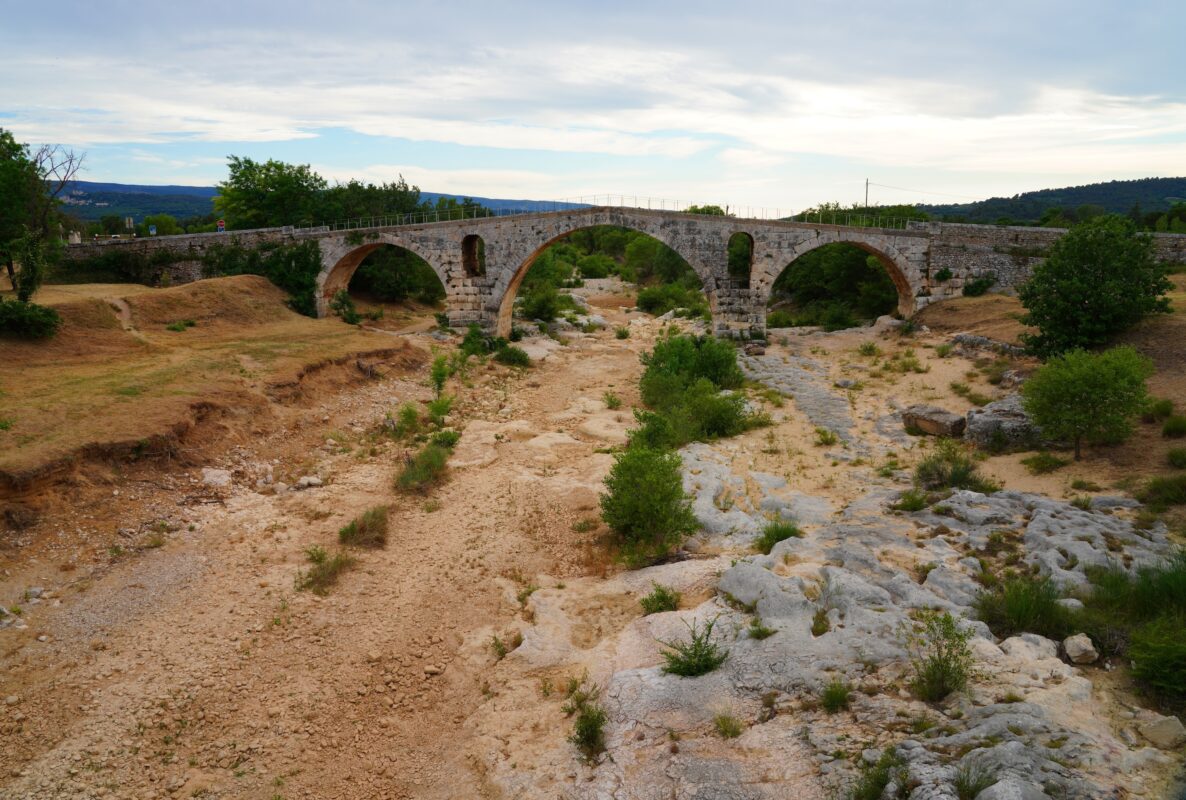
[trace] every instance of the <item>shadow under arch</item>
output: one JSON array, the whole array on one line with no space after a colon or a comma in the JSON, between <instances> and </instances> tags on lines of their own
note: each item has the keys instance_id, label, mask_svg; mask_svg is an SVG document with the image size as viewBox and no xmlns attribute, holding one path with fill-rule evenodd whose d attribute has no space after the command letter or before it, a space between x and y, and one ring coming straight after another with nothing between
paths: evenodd
<instances>
[{"instance_id":1,"label":"shadow under arch","mask_svg":"<svg viewBox=\"0 0 1186 800\"><path fill-rule=\"evenodd\" d=\"M360 265L373 253L383 248L390 247L405 251L417 257L430 267L446 291L447 299L447 277L438 266L396 237L381 235L379 239L362 244L350 250L339 258L336 263L324 273L326 277L319 290L319 295L327 305L338 291L348 289L350 282Z\"/></svg>"},{"instance_id":2,"label":"shadow under arch","mask_svg":"<svg viewBox=\"0 0 1186 800\"><path fill-rule=\"evenodd\" d=\"M904 256L894 248L881 243L870 242L861 235L844 232L819 237L795 248L790 258L777 269L765 268L751 280L751 286L755 290L754 305L764 311L769 301L775 283L780 276L794 265L803 255L825 246L840 244L852 245L877 258L896 289L898 297L898 312L904 318L911 316L916 311L915 291L907 274L912 267Z\"/></svg>"},{"instance_id":3,"label":"shadow under arch","mask_svg":"<svg viewBox=\"0 0 1186 800\"><path fill-rule=\"evenodd\" d=\"M622 221L577 224L537 245L527 258L523 260L502 286L496 286L494 296L497 300L495 335L505 337L510 335L513 323L514 304L520 288L532 266L543 252L553 245L578 231L604 227L620 228L644 235L662 244L674 252L689 265L701 282L701 288L707 300L711 314L715 317L717 313L717 299L715 289L715 280L709 270L675 248L661 233L643 226L635 226Z\"/></svg>"}]
</instances>

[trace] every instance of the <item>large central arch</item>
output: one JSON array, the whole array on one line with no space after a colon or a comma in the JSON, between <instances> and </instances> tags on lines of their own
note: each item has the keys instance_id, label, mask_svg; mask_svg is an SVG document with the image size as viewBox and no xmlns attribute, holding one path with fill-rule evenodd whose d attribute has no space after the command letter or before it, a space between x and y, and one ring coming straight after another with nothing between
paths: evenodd
<instances>
[{"instance_id":1,"label":"large central arch","mask_svg":"<svg viewBox=\"0 0 1186 800\"><path fill-rule=\"evenodd\" d=\"M916 309L915 292L909 277L915 270L905 256L882 238L876 241L860 233L844 231L824 233L795 247L790 254L777 262L778 266L764 265L756 268L751 280L752 296L754 307L764 313L775 282L781 274L805 254L824 246L836 244L851 244L877 258L895 286L898 296L898 311L903 318L912 315Z\"/></svg>"},{"instance_id":2,"label":"large central arch","mask_svg":"<svg viewBox=\"0 0 1186 800\"><path fill-rule=\"evenodd\" d=\"M496 312L495 333L500 336L509 336L512 328L514 305L519 289L528 272L540 255L552 245L577 231L606 226L628 229L655 239L676 253L688 263L699 278L711 312L715 317L717 310L717 298L715 279L712 271L695 256L690 257L672 244L671 239L659 228L653 226L630 224L628 218L616 218L611 221L601 221L581 222L534 245L534 249L520 261L514 271L507 270L495 285L492 298L494 307L489 310Z\"/></svg>"}]
</instances>

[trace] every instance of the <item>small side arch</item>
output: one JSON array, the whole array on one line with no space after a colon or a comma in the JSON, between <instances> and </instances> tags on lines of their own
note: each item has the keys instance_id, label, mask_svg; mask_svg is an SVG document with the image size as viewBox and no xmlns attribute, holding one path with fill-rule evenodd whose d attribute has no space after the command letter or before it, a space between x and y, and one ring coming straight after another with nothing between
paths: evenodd
<instances>
[{"instance_id":1,"label":"small side arch","mask_svg":"<svg viewBox=\"0 0 1186 800\"><path fill-rule=\"evenodd\" d=\"M478 277L486 276L486 267L485 244L481 236L474 234L465 235L462 241L462 261L464 274L469 278Z\"/></svg>"}]
</instances>

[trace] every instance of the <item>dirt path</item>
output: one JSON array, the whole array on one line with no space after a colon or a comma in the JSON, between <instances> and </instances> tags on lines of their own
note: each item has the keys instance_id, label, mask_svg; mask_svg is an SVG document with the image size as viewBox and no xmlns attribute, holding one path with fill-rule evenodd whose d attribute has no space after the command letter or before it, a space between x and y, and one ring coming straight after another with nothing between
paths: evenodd
<instances>
[{"instance_id":1,"label":"dirt path","mask_svg":"<svg viewBox=\"0 0 1186 800\"><path fill-rule=\"evenodd\" d=\"M397 495L391 484L402 449L382 442L372 457L370 431L401 401L430 397L421 375L373 382L295 416L291 428L238 450L227 465L250 475L295 441L307 441L303 469L323 476L327 485L299 492L259 493L242 477L220 497L179 510L183 525L161 546L119 561L105 574L50 589L26 614L27 629L4 631L0 699L13 698L0 721L0 797L65 797L429 798L498 796L465 756L474 731L466 721L489 696L494 657L483 643L512 623L520 609L516 596L540 572L559 578L586 573L584 534L573 533L574 522L596 515L597 488L611 457L598 452L624 431L630 414L605 410L601 392L613 386L629 403L644 340L615 341L609 330L556 349L533 369L518 375L498 366L475 367L470 388L458 385L460 422L465 431L450 481L426 497ZM325 599L292 588L309 545L334 546L338 528L367 507L391 503L392 529L387 549L360 553L359 563ZM129 503L127 525L147 511Z\"/></svg>"}]
</instances>

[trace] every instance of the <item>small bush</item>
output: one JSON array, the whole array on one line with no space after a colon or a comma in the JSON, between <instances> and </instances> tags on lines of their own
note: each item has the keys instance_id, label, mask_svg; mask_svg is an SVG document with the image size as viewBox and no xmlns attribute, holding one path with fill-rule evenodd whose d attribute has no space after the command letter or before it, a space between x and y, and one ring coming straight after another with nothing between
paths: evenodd
<instances>
[{"instance_id":1,"label":"small bush","mask_svg":"<svg viewBox=\"0 0 1186 800\"><path fill-rule=\"evenodd\" d=\"M974 297L984 295L996 282L996 275L987 275L982 277L973 279L965 283L963 290L963 296Z\"/></svg>"},{"instance_id":2,"label":"small bush","mask_svg":"<svg viewBox=\"0 0 1186 800\"><path fill-rule=\"evenodd\" d=\"M1172 707L1181 708L1186 701L1186 617L1179 612L1165 614L1137 628L1132 632L1128 655L1133 663L1133 675L1153 696Z\"/></svg>"},{"instance_id":3,"label":"small bush","mask_svg":"<svg viewBox=\"0 0 1186 800\"><path fill-rule=\"evenodd\" d=\"M760 537L755 541L754 546L759 552L768 555L776 544L786 539L794 537L802 537L803 533L794 522L779 520L766 524Z\"/></svg>"},{"instance_id":4,"label":"small bush","mask_svg":"<svg viewBox=\"0 0 1186 800\"><path fill-rule=\"evenodd\" d=\"M616 410L621 408L622 402L621 398L612 391L606 391L603 395L603 400L608 410Z\"/></svg>"},{"instance_id":5,"label":"small bush","mask_svg":"<svg viewBox=\"0 0 1186 800\"><path fill-rule=\"evenodd\" d=\"M359 324L363 318L358 312L352 299L346 290L342 289L337 292L330 301L330 310L348 324L355 325Z\"/></svg>"},{"instance_id":6,"label":"small bush","mask_svg":"<svg viewBox=\"0 0 1186 800\"><path fill-rule=\"evenodd\" d=\"M44 339L54 336L63 323L62 318L54 308L16 300L8 301L0 296L0 336L28 339Z\"/></svg>"},{"instance_id":7,"label":"small bush","mask_svg":"<svg viewBox=\"0 0 1186 800\"><path fill-rule=\"evenodd\" d=\"M953 780L953 785L959 800L974 800L982 792L998 782L995 772L978 764L962 764L957 770Z\"/></svg>"},{"instance_id":8,"label":"small bush","mask_svg":"<svg viewBox=\"0 0 1186 800\"><path fill-rule=\"evenodd\" d=\"M951 279L953 275L952 271L948 268L944 267L939 270L934 274L933 279L940 282L944 282Z\"/></svg>"},{"instance_id":9,"label":"small bush","mask_svg":"<svg viewBox=\"0 0 1186 800\"><path fill-rule=\"evenodd\" d=\"M368 510L339 530L339 540L341 544L370 547L381 547L386 544L388 528L388 506L377 506Z\"/></svg>"},{"instance_id":10,"label":"small bush","mask_svg":"<svg viewBox=\"0 0 1186 800\"><path fill-rule=\"evenodd\" d=\"M397 438L404 439L415 435L420 429L420 411L414 404L406 403L398 409L396 420L392 428L392 432Z\"/></svg>"},{"instance_id":11,"label":"small bush","mask_svg":"<svg viewBox=\"0 0 1186 800\"><path fill-rule=\"evenodd\" d=\"M1069 460L1060 458L1050 453L1043 451L1032 456L1022 459L1021 462L1031 474L1038 475L1051 473L1069 464Z\"/></svg>"},{"instance_id":12,"label":"small bush","mask_svg":"<svg viewBox=\"0 0 1186 800\"><path fill-rule=\"evenodd\" d=\"M470 324L460 346L460 351L467 356L481 357L494 351L497 340L485 334L477 324Z\"/></svg>"},{"instance_id":13,"label":"small bush","mask_svg":"<svg viewBox=\"0 0 1186 800\"><path fill-rule=\"evenodd\" d=\"M308 548L305 552L310 565L308 571L298 571L295 583L297 590L309 590L318 595L325 595L330 587L336 583L343 572L355 564L356 560L346 552L339 551L331 556L323 547L315 545Z\"/></svg>"},{"instance_id":14,"label":"small bush","mask_svg":"<svg viewBox=\"0 0 1186 800\"><path fill-rule=\"evenodd\" d=\"M741 721L729 714L717 714L714 718L714 726L719 736L725 739L738 738L744 730Z\"/></svg>"},{"instance_id":15,"label":"small bush","mask_svg":"<svg viewBox=\"0 0 1186 800\"><path fill-rule=\"evenodd\" d=\"M876 763L870 764L864 763L856 780L849 788L846 800L880 800L891 781L902 787L907 786L908 773L905 762L891 749L887 749Z\"/></svg>"},{"instance_id":16,"label":"small bush","mask_svg":"<svg viewBox=\"0 0 1186 800\"><path fill-rule=\"evenodd\" d=\"M873 357L881 355L881 351L879 347L875 342L868 341L862 343L858 348L858 353L863 356Z\"/></svg>"},{"instance_id":17,"label":"small bush","mask_svg":"<svg viewBox=\"0 0 1186 800\"><path fill-rule=\"evenodd\" d=\"M408 458L403 469L396 480L396 487L401 490L423 492L443 479L446 472L449 450L436 444L429 444L414 456Z\"/></svg>"},{"instance_id":18,"label":"small bush","mask_svg":"<svg viewBox=\"0 0 1186 800\"><path fill-rule=\"evenodd\" d=\"M1162 429L1162 436L1168 438L1181 438L1186 436L1186 416L1172 416L1165 420Z\"/></svg>"},{"instance_id":19,"label":"small bush","mask_svg":"<svg viewBox=\"0 0 1186 800\"><path fill-rule=\"evenodd\" d=\"M727 659L729 652L711 640L716 618L707 622L701 630L696 622L688 626L690 635L690 641L659 641L666 649L662 654L666 663L662 670L667 673L687 677L695 677L713 671Z\"/></svg>"},{"instance_id":20,"label":"small bush","mask_svg":"<svg viewBox=\"0 0 1186 800\"><path fill-rule=\"evenodd\" d=\"M577 711L572 734L568 740L577 747L587 761L591 761L605 750L605 735L604 730L607 720L607 716L604 710L599 704L592 702L585 702Z\"/></svg>"},{"instance_id":21,"label":"small bush","mask_svg":"<svg viewBox=\"0 0 1186 800\"><path fill-rule=\"evenodd\" d=\"M979 475L975 463L969 454L955 440L945 439L940 442L935 451L920 461L915 470L914 480L922 488L930 490L943 488L966 489L987 494L997 490L997 486Z\"/></svg>"},{"instance_id":22,"label":"small bush","mask_svg":"<svg viewBox=\"0 0 1186 800\"><path fill-rule=\"evenodd\" d=\"M833 431L827 428L821 427L815 427L815 446L831 446L836 444L839 440L837 434Z\"/></svg>"},{"instance_id":23,"label":"small bush","mask_svg":"<svg viewBox=\"0 0 1186 800\"><path fill-rule=\"evenodd\" d=\"M1170 465L1178 469L1186 468L1186 448L1171 448L1167 454L1167 460Z\"/></svg>"},{"instance_id":24,"label":"small bush","mask_svg":"<svg viewBox=\"0 0 1186 800\"><path fill-rule=\"evenodd\" d=\"M926 493L915 489L911 489L902 492L899 496L899 499L890 507L894 510L909 512L915 512L920 511L926 508L928 504Z\"/></svg>"},{"instance_id":25,"label":"small bush","mask_svg":"<svg viewBox=\"0 0 1186 800\"><path fill-rule=\"evenodd\" d=\"M188 328L196 326L196 322L191 319L186 319L173 322L166 326L167 330L175 332L182 332L188 329Z\"/></svg>"},{"instance_id":26,"label":"small bush","mask_svg":"<svg viewBox=\"0 0 1186 800\"><path fill-rule=\"evenodd\" d=\"M960 628L950 613L939 614L931 612L923 619L923 631L908 635L908 643L911 653L911 662L915 675L910 685L917 696L924 701L935 702L941 701L953 692L964 689L970 676L973 658L968 642L972 632Z\"/></svg>"},{"instance_id":27,"label":"small bush","mask_svg":"<svg viewBox=\"0 0 1186 800\"><path fill-rule=\"evenodd\" d=\"M1138 499L1155 511L1161 511L1170 506L1182 505L1186 504L1186 473L1168 476L1151 478L1138 494Z\"/></svg>"},{"instance_id":28,"label":"small bush","mask_svg":"<svg viewBox=\"0 0 1186 800\"><path fill-rule=\"evenodd\" d=\"M822 707L829 713L835 713L839 711L848 709L851 701L852 690L849 684L839 679L834 679L822 689L820 700Z\"/></svg>"},{"instance_id":29,"label":"small bush","mask_svg":"<svg viewBox=\"0 0 1186 800\"><path fill-rule=\"evenodd\" d=\"M430 443L449 450L453 449L459 441L461 437L461 433L455 430L447 429L435 432L430 439Z\"/></svg>"},{"instance_id":30,"label":"small bush","mask_svg":"<svg viewBox=\"0 0 1186 800\"><path fill-rule=\"evenodd\" d=\"M527 352L520 348L512 345L507 345L498 349L494 355L494 360L504 365L516 367L529 367L531 364L531 360Z\"/></svg>"},{"instance_id":31,"label":"small bush","mask_svg":"<svg viewBox=\"0 0 1186 800\"><path fill-rule=\"evenodd\" d=\"M604 520L614 532L627 560L637 563L664 556L681 542L684 536L696 529L697 523L683 488L680 457L674 453L633 446L615 457L615 462L605 480L607 492L601 496L600 503Z\"/></svg>"},{"instance_id":32,"label":"small bush","mask_svg":"<svg viewBox=\"0 0 1186 800\"><path fill-rule=\"evenodd\" d=\"M436 395L440 396L444 390L445 384L450 374L450 370L448 357L444 355L438 355L433 361L430 370L430 379Z\"/></svg>"},{"instance_id":33,"label":"small bush","mask_svg":"<svg viewBox=\"0 0 1186 800\"><path fill-rule=\"evenodd\" d=\"M652 582L652 592L638 600L645 615L663 612L674 611L678 609L681 596L679 592L669 587Z\"/></svg>"},{"instance_id":34,"label":"small bush","mask_svg":"<svg viewBox=\"0 0 1186 800\"><path fill-rule=\"evenodd\" d=\"M1142 420L1150 423L1167 419L1174 415L1175 405L1173 399L1163 398L1150 398L1145 410L1142 414Z\"/></svg>"},{"instance_id":35,"label":"small bush","mask_svg":"<svg viewBox=\"0 0 1186 800\"><path fill-rule=\"evenodd\" d=\"M441 394L436 397L427 403L426 407L430 421L437 427L443 426L445 419L451 411L455 398L451 395Z\"/></svg>"},{"instance_id":36,"label":"small bush","mask_svg":"<svg viewBox=\"0 0 1186 800\"><path fill-rule=\"evenodd\" d=\"M630 338L630 329L626 326L620 326L615 328L615 338L619 340L624 340Z\"/></svg>"},{"instance_id":37,"label":"small bush","mask_svg":"<svg viewBox=\"0 0 1186 800\"><path fill-rule=\"evenodd\" d=\"M824 608L817 608L811 618L811 636L822 636L832 629L832 622L828 618L828 609Z\"/></svg>"},{"instance_id":38,"label":"small bush","mask_svg":"<svg viewBox=\"0 0 1186 800\"><path fill-rule=\"evenodd\" d=\"M777 629L772 628L764 624L759 617L754 617L751 622L747 630L750 638L761 641L777 633Z\"/></svg>"},{"instance_id":39,"label":"small bush","mask_svg":"<svg viewBox=\"0 0 1186 800\"><path fill-rule=\"evenodd\" d=\"M1053 639L1061 639L1071 633L1072 622L1069 611L1058 603L1059 593L1056 585L1050 579L1031 576L1020 576L1006 579L991 590L980 593L975 605L978 617L988 625L995 635L1004 638L1025 632L1038 634Z\"/></svg>"}]
</instances>

